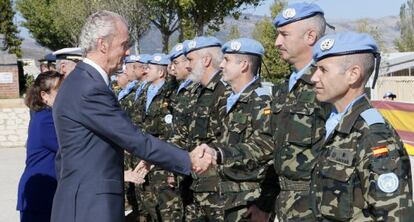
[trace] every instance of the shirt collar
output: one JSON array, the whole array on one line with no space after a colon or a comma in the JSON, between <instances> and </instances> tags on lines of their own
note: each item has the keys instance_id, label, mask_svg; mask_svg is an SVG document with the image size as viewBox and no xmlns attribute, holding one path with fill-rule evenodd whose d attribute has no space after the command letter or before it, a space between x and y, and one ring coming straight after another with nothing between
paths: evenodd
<instances>
[{"instance_id":1,"label":"shirt collar","mask_svg":"<svg viewBox=\"0 0 414 222\"><path fill-rule=\"evenodd\" d=\"M107 85L109 85L109 77L107 73L97 64L93 61L87 58L85 58L84 57L83 62L91 66L97 70L99 74L100 74Z\"/></svg>"},{"instance_id":2,"label":"shirt collar","mask_svg":"<svg viewBox=\"0 0 414 222\"><path fill-rule=\"evenodd\" d=\"M339 113L334 107L325 125L327 129L327 133L325 137L325 139L329 136L342 120L344 116L352 107L356 102L365 97L365 94L362 94L353 100L347 105L343 112Z\"/></svg>"},{"instance_id":3,"label":"shirt collar","mask_svg":"<svg viewBox=\"0 0 414 222\"><path fill-rule=\"evenodd\" d=\"M155 84L151 83L150 87L154 90L158 91L163 85L165 82L165 80L163 80L157 84Z\"/></svg>"},{"instance_id":4,"label":"shirt collar","mask_svg":"<svg viewBox=\"0 0 414 222\"><path fill-rule=\"evenodd\" d=\"M298 71L294 71L289 79L289 91L293 90L292 89L296 84L298 79L299 79L305 74L309 67L313 64L313 60L304 67L302 69Z\"/></svg>"}]
</instances>

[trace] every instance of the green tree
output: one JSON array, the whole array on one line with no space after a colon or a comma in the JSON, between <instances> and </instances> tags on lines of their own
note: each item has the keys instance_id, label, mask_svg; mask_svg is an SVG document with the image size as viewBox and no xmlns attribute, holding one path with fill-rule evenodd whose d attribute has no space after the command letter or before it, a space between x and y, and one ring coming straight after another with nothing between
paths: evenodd
<instances>
[{"instance_id":1,"label":"green tree","mask_svg":"<svg viewBox=\"0 0 414 222\"><path fill-rule=\"evenodd\" d=\"M199 36L205 34L205 27L211 30L218 31L220 27L224 22L224 18L229 15L231 15L237 19L240 15L243 8L249 6L256 6L264 0L233 0L229 1L217 0L179 0L179 5L182 9L184 13L183 13L181 18L191 20L192 27L195 31L195 35Z\"/></svg>"},{"instance_id":2,"label":"green tree","mask_svg":"<svg viewBox=\"0 0 414 222\"><path fill-rule=\"evenodd\" d=\"M255 29L253 33L253 38L261 42L265 50L264 61L265 67L262 67L262 78L268 81L275 83L279 82L285 79L290 73L290 67L288 63L281 59L277 49L274 44L277 32L272 22L272 18L266 17L257 23ZM279 1L275 0L271 7L271 17L273 18L280 12L284 5L284 1Z\"/></svg>"},{"instance_id":3,"label":"green tree","mask_svg":"<svg viewBox=\"0 0 414 222\"><path fill-rule=\"evenodd\" d=\"M11 0L0 0L0 33L5 35L5 43L6 48L10 53L15 54L19 58L21 58L22 54L20 47L22 40L17 36L19 32L16 25L13 22L13 20L15 13L12 7L12 3Z\"/></svg>"},{"instance_id":4,"label":"green tree","mask_svg":"<svg viewBox=\"0 0 414 222\"><path fill-rule=\"evenodd\" d=\"M60 29L54 25L54 21L57 19L56 12L53 8L54 4L57 0L17 0L16 3L17 8L25 19L25 21L21 24L29 30L36 41L41 45L49 48L52 50L56 50L60 48L72 46L71 42L70 34Z\"/></svg>"},{"instance_id":5,"label":"green tree","mask_svg":"<svg viewBox=\"0 0 414 222\"><path fill-rule=\"evenodd\" d=\"M239 29L237 25L232 25L226 39L229 40L240 38L240 34Z\"/></svg>"},{"instance_id":6,"label":"green tree","mask_svg":"<svg viewBox=\"0 0 414 222\"><path fill-rule=\"evenodd\" d=\"M397 39L394 43L397 49L402 52L409 51L414 51L414 0L407 0L407 2L400 6L400 21L401 35L399 39Z\"/></svg>"},{"instance_id":7,"label":"green tree","mask_svg":"<svg viewBox=\"0 0 414 222\"><path fill-rule=\"evenodd\" d=\"M142 3L145 0L96 0L92 1L76 0L16 0L16 4L17 8L21 13L25 19L22 25L29 29L29 30L38 43L53 50L56 50L61 48L77 46L79 43L79 34L88 16L99 10L108 10L116 12L122 15L129 22L133 39L137 43L144 33L148 30L149 24L146 12Z\"/></svg>"}]
</instances>

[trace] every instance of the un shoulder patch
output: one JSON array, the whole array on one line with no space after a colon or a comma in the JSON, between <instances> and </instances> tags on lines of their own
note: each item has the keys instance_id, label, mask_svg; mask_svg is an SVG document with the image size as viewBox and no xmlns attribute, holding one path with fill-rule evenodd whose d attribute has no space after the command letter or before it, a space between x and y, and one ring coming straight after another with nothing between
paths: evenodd
<instances>
[{"instance_id":1,"label":"un shoulder patch","mask_svg":"<svg viewBox=\"0 0 414 222\"><path fill-rule=\"evenodd\" d=\"M379 111L374 108L373 108L366 110L359 115L364 119L366 123L370 126L374 124L380 123L384 124L385 122L384 118L382 116L379 112Z\"/></svg>"},{"instance_id":2,"label":"un shoulder patch","mask_svg":"<svg viewBox=\"0 0 414 222\"><path fill-rule=\"evenodd\" d=\"M270 90L267 89L263 87L260 87L255 90L256 93L259 97L264 95L271 96Z\"/></svg>"}]
</instances>

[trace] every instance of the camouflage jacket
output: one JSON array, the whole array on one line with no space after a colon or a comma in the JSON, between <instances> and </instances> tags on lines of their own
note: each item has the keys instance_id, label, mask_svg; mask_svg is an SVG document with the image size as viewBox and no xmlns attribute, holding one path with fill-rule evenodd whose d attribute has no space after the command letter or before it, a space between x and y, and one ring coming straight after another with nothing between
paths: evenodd
<instances>
[{"instance_id":1,"label":"camouflage jacket","mask_svg":"<svg viewBox=\"0 0 414 222\"><path fill-rule=\"evenodd\" d=\"M194 111L188 128L188 132L184 132L183 135L188 135L190 144L188 144L187 149L190 150L203 143L210 143L217 139L220 134L220 127L222 119L225 113L220 113L221 108L226 106L226 101L227 97L231 92L225 83L221 81L222 76L220 71L215 74L215 75L205 87L198 87L196 91L196 97L197 101L194 107Z\"/></svg>"},{"instance_id":2,"label":"camouflage jacket","mask_svg":"<svg viewBox=\"0 0 414 222\"><path fill-rule=\"evenodd\" d=\"M224 116L221 120L222 124L220 137L209 145L219 150L223 159L217 170L219 181L216 185L210 181L213 178L204 177L209 181L197 180L193 186L194 190L202 191L202 187L212 185L207 191L215 191L227 197L228 195L232 196L232 201L227 201L225 208L228 209L244 205L258 197L260 193L260 183L263 179L272 159L273 147L270 125L271 112L270 103L270 94L266 89L262 87L259 78L244 90L237 101L227 113L226 106L222 107Z\"/></svg>"},{"instance_id":3,"label":"camouflage jacket","mask_svg":"<svg viewBox=\"0 0 414 222\"><path fill-rule=\"evenodd\" d=\"M138 88L140 83L137 83L129 93L123 98L119 101L121 108L125 111L126 111L129 116L132 111L132 107L134 106L135 93L137 89Z\"/></svg>"},{"instance_id":4,"label":"camouflage jacket","mask_svg":"<svg viewBox=\"0 0 414 222\"><path fill-rule=\"evenodd\" d=\"M171 124L166 124L165 118L167 115L171 115L170 98L172 91L168 86L166 81L163 86L159 89L157 93L153 99L146 113L145 108L147 97L147 90L151 84L146 84L140 96L135 103L131 117L134 123L139 127L145 132L166 141L167 137L168 138L172 128Z\"/></svg>"},{"instance_id":5,"label":"camouflage jacket","mask_svg":"<svg viewBox=\"0 0 414 222\"><path fill-rule=\"evenodd\" d=\"M187 133L189 125L190 125L197 100L196 93L197 89L202 86L198 83L191 83L186 87L182 88L179 93L173 92L171 96L171 104L173 119L173 131L171 136L168 141L184 149L190 149L189 144L192 144L190 139Z\"/></svg>"},{"instance_id":6,"label":"camouflage jacket","mask_svg":"<svg viewBox=\"0 0 414 222\"><path fill-rule=\"evenodd\" d=\"M296 180L309 181L315 162L315 158L320 151L320 146L323 141L324 135L324 125L329 108L327 108L316 100L315 93L310 79L313 72L310 67L297 82L290 93L288 90L288 84L286 83L275 92L272 108L273 113L271 126L274 131L273 138L275 142L274 157L274 165L276 173L291 180Z\"/></svg>"},{"instance_id":7,"label":"camouflage jacket","mask_svg":"<svg viewBox=\"0 0 414 222\"><path fill-rule=\"evenodd\" d=\"M351 221L410 221L407 216L408 208L412 206L411 175L409 158L400 139L392 127L385 121L370 121L365 115L380 115L369 103L368 98L364 97L356 102L347 112L323 145L323 149L312 174L311 197L313 210L319 220Z\"/></svg>"}]
</instances>

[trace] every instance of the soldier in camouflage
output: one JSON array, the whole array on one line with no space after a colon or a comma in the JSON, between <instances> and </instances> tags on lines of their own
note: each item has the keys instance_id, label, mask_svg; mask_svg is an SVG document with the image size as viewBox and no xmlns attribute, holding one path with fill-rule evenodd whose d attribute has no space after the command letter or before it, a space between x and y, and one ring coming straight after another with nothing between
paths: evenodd
<instances>
[{"instance_id":1,"label":"soldier in camouflage","mask_svg":"<svg viewBox=\"0 0 414 222\"><path fill-rule=\"evenodd\" d=\"M118 98L120 94L127 86L129 82L127 77L123 70L118 70L115 74L115 81L112 82L112 89L114 93L117 97Z\"/></svg>"},{"instance_id":2,"label":"soldier in camouflage","mask_svg":"<svg viewBox=\"0 0 414 222\"><path fill-rule=\"evenodd\" d=\"M309 206L309 192L311 173L316 162L316 158L320 152L320 146L323 141L324 125L327 113L327 108L316 100L312 82L310 80L312 72L311 68L312 58L312 48L319 38L324 35L326 23L323 12L320 7L312 3L292 3L285 8L275 17L274 24L278 32L275 44L282 58L293 66L294 70L288 81L277 87L274 91L274 97L272 103L272 122L273 138L275 143L274 154L274 167L277 174L273 188L277 188L277 181L280 187L280 192L276 198L275 213L279 221L315 221ZM263 195L274 196L268 194L277 192L269 187L269 190L263 191Z\"/></svg>"},{"instance_id":3,"label":"soldier in camouflage","mask_svg":"<svg viewBox=\"0 0 414 222\"><path fill-rule=\"evenodd\" d=\"M182 148L189 150L190 139L188 135L184 135L187 130L180 131L184 128L187 128L191 121L191 116L194 110L194 106L197 100L195 94L196 96L196 91L200 84L192 81L189 77L190 72L186 69L187 59L184 54L184 47L189 41L187 40L182 43L180 43L173 47L170 53L171 67L171 73L176 76L176 79L180 82L179 86L175 92L171 96L171 102L174 130L172 135L169 139L169 141Z\"/></svg>"},{"instance_id":4,"label":"soldier in camouflage","mask_svg":"<svg viewBox=\"0 0 414 222\"><path fill-rule=\"evenodd\" d=\"M219 133L219 124L221 120L219 113L220 107L225 106L225 95L226 87L225 83L221 81L221 73L219 69L219 65L222 59L221 44L218 39L211 37L197 37L182 46L188 62L182 64L191 75L186 79L191 79L192 83L182 93L181 91L177 94L184 94L188 95L174 102L176 108L173 109L174 115L173 121L178 121L174 125L174 134L169 141L187 150L191 150L197 145L216 140ZM187 204L186 208L185 221L203 221L204 217L200 211L198 203L188 204L192 200L183 199ZM186 187L183 184L182 188Z\"/></svg>"},{"instance_id":5,"label":"soldier in camouflage","mask_svg":"<svg viewBox=\"0 0 414 222\"><path fill-rule=\"evenodd\" d=\"M126 76L128 80L128 83L125 89L122 90L118 95L118 100L122 108L127 111L129 106L130 107L134 104L130 102L132 101L133 102L135 96L135 92L137 88L139 83L136 76L135 71L134 65L137 61L137 56L135 55L130 55L124 58L124 60L123 71Z\"/></svg>"},{"instance_id":6,"label":"soldier in camouflage","mask_svg":"<svg viewBox=\"0 0 414 222\"><path fill-rule=\"evenodd\" d=\"M227 96L230 92L226 84L222 79L222 75L219 66L222 60L221 44L219 40L214 37L207 37L201 36L189 41L184 50L187 59L186 68L190 73L189 78L196 83L200 83L200 85L195 92L197 100L191 120L186 134L190 139L187 145L187 149L191 150L198 145L205 143L209 143L217 139L220 133L221 120L225 113L220 113L221 108L225 106Z\"/></svg>"},{"instance_id":7,"label":"soldier in camouflage","mask_svg":"<svg viewBox=\"0 0 414 222\"><path fill-rule=\"evenodd\" d=\"M148 83L143 89L143 93L138 99L134 107L133 120L135 124L141 127L143 131L164 140L167 140L172 129L170 99L170 95L172 92L166 83L165 78L167 74L167 66L170 62L168 57L163 54L154 54L149 62L146 74L146 79ZM174 176L173 174L155 166L147 175L147 182L144 186L143 191L141 194L145 210L149 212L152 221L180 221L183 215L182 208L182 202L178 193L175 189L168 184L168 177Z\"/></svg>"},{"instance_id":8,"label":"soldier in camouflage","mask_svg":"<svg viewBox=\"0 0 414 222\"><path fill-rule=\"evenodd\" d=\"M121 106L127 113L131 117L132 112L135 101L136 95L136 90L141 87L143 80L145 72L145 67L143 55L129 55L124 60L125 67L124 71L130 82L135 82L134 86L126 96L122 99L119 102ZM144 217L147 213L143 211L142 203L140 193L135 191L135 184L131 181L124 184L126 198L125 203L125 210L132 210L132 212L126 216L126 221L136 221L136 217ZM131 180L131 178L127 178L127 176L131 177L136 176L134 169L137 164L138 160L135 156L125 153L124 158L124 164L125 174L126 180Z\"/></svg>"},{"instance_id":9,"label":"soldier in camouflage","mask_svg":"<svg viewBox=\"0 0 414 222\"><path fill-rule=\"evenodd\" d=\"M171 74L174 75L179 82L179 87L172 93L171 97L172 117L173 131L168 141L182 148L187 149L191 139L186 135L184 135L183 128L187 128L191 121L191 116L194 110L194 106L196 102L196 91L200 84L194 82L188 78L190 73L186 68L186 63L188 62L184 54L184 47L189 41L187 40L182 43L179 43L173 47L169 55L171 62ZM190 188L192 181L192 176L176 176L168 178L170 186L175 187L179 189L184 208L184 215L185 221L194 221L198 214L196 206L193 203L193 194Z\"/></svg>"},{"instance_id":10,"label":"soldier in camouflage","mask_svg":"<svg viewBox=\"0 0 414 222\"><path fill-rule=\"evenodd\" d=\"M230 84L232 92L226 99L226 106L222 107L224 115L222 119L221 135L217 140L209 144L206 149L216 154L218 167L205 173L208 177L201 175L200 180L194 181L193 186L198 192L196 196L209 221L250 221L247 211L249 206L260 194L260 184L263 179L272 159L273 147L270 125L271 110L270 103L270 91L262 87L261 82L258 76L258 71L261 64L261 58L264 53L264 49L260 43L252 39L242 38L230 41L223 45L224 58L220 66L223 70L223 80Z\"/></svg>"},{"instance_id":11,"label":"soldier in camouflage","mask_svg":"<svg viewBox=\"0 0 414 222\"><path fill-rule=\"evenodd\" d=\"M334 107L326 123L326 133L322 151L312 174L311 194L312 206L317 220L350 221L412 221L409 215L412 211L411 175L409 157L400 139L390 124L384 120L380 113L370 105L369 100L364 92L365 86L377 63L374 84L378 71L380 58L377 45L369 34L346 32L326 36L319 40L314 49L313 54L317 69L311 80L315 83L316 98L320 101L331 103Z\"/></svg>"}]
</instances>

